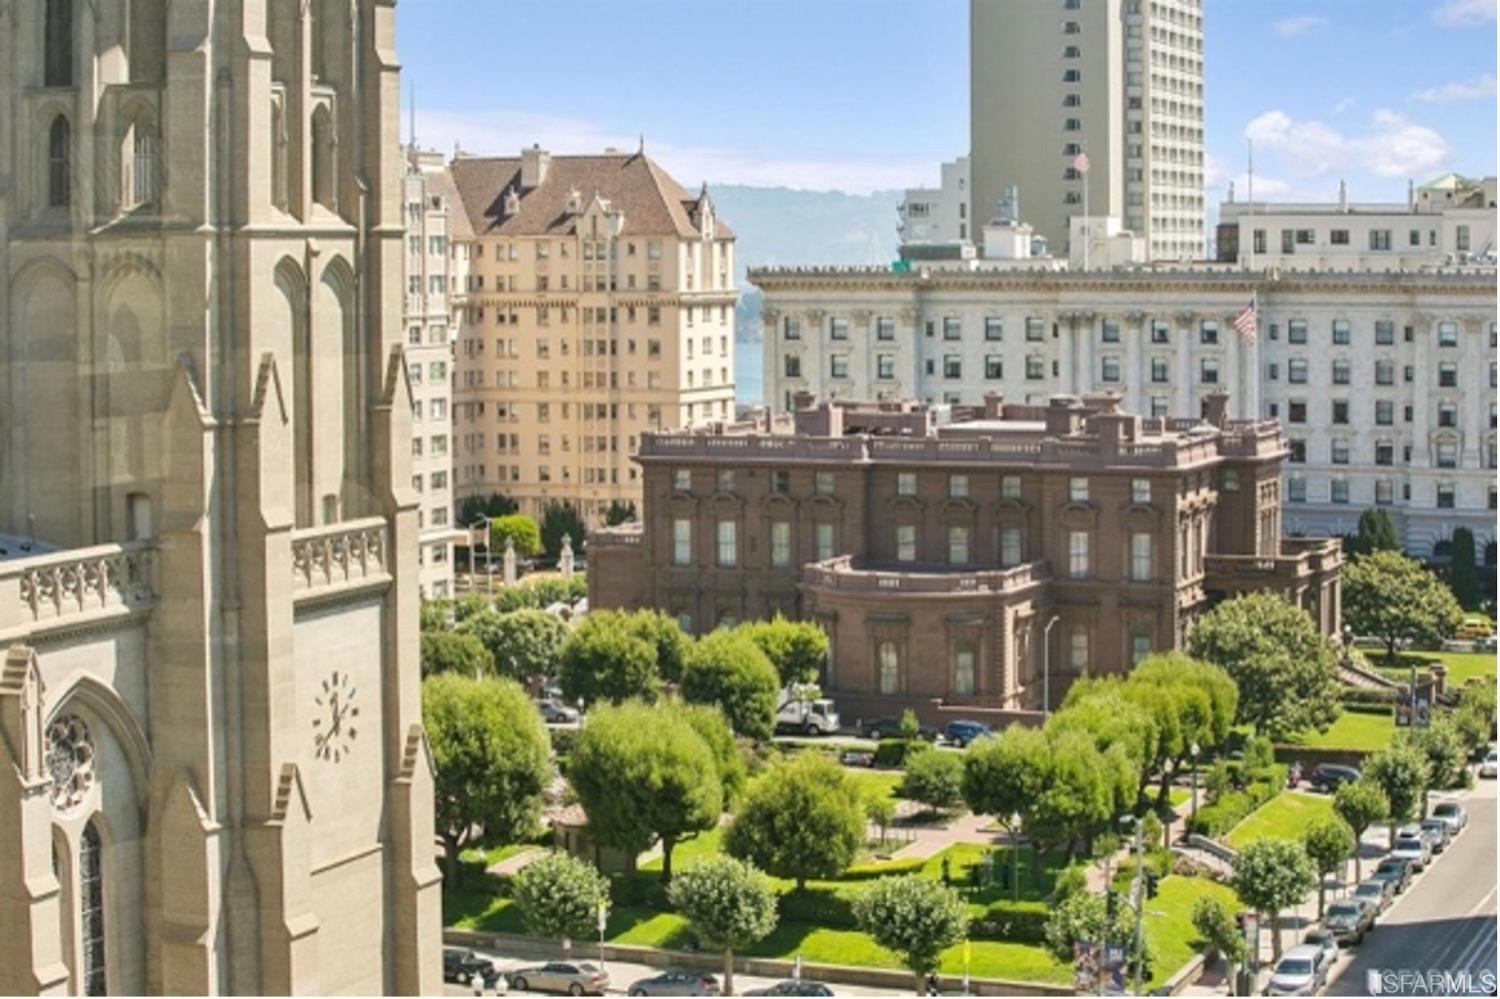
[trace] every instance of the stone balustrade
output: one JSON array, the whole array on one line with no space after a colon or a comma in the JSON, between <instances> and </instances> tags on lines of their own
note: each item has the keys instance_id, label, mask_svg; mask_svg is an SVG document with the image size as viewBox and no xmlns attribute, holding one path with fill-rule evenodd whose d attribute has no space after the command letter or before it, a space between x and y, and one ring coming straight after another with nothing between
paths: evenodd
<instances>
[{"instance_id":1,"label":"stone balustrade","mask_svg":"<svg viewBox=\"0 0 1500 999\"><path fill-rule=\"evenodd\" d=\"M371 583L389 582L387 528L384 518L373 517L297 531L292 536L292 586L299 596L311 592Z\"/></svg>"},{"instance_id":2,"label":"stone balustrade","mask_svg":"<svg viewBox=\"0 0 1500 999\"><path fill-rule=\"evenodd\" d=\"M851 592L944 593L948 594L991 593L1016 590L1050 579L1050 570L1046 560L1040 560L1007 569L961 570L937 570L916 566L910 569L898 567L856 567L852 556L844 555L802 567L802 583L807 586Z\"/></svg>"},{"instance_id":3,"label":"stone balustrade","mask_svg":"<svg viewBox=\"0 0 1500 999\"><path fill-rule=\"evenodd\" d=\"M58 623L83 623L95 619L129 615L152 608L156 602L155 553L148 542L135 542L74 549L0 562L0 635L44 630Z\"/></svg>"}]
</instances>

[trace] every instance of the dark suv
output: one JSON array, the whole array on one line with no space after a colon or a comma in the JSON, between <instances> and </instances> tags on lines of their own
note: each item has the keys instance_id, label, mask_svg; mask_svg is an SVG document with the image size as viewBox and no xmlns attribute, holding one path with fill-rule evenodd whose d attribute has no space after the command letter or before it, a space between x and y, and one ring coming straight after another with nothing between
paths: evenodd
<instances>
[{"instance_id":1,"label":"dark suv","mask_svg":"<svg viewBox=\"0 0 1500 999\"><path fill-rule=\"evenodd\" d=\"M500 974L491 961L478 955L474 951L445 947L443 951L443 976L445 981L467 984L472 982L476 973L480 976L486 988L494 988Z\"/></svg>"},{"instance_id":2,"label":"dark suv","mask_svg":"<svg viewBox=\"0 0 1500 999\"><path fill-rule=\"evenodd\" d=\"M992 729L987 725L973 720L955 720L946 726L945 735L948 741L954 745L961 748L980 738L993 734Z\"/></svg>"},{"instance_id":3,"label":"dark suv","mask_svg":"<svg viewBox=\"0 0 1500 999\"><path fill-rule=\"evenodd\" d=\"M901 734L901 718L894 716L887 716L860 721L856 730L860 737L877 741L887 738L899 738ZM937 731L929 726L919 726L917 736L924 741L933 742L937 737Z\"/></svg>"},{"instance_id":4,"label":"dark suv","mask_svg":"<svg viewBox=\"0 0 1500 999\"><path fill-rule=\"evenodd\" d=\"M1309 778L1309 783L1313 789L1334 793L1343 783L1349 783L1359 780L1362 772L1354 768L1341 765L1324 763L1317 765Z\"/></svg>"}]
</instances>

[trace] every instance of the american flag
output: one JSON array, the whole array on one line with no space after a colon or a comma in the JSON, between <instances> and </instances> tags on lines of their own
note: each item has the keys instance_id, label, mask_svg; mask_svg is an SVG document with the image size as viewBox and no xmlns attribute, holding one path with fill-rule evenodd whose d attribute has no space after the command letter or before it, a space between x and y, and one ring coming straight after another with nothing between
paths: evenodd
<instances>
[{"instance_id":1,"label":"american flag","mask_svg":"<svg viewBox=\"0 0 1500 999\"><path fill-rule=\"evenodd\" d=\"M1258 318L1255 298L1253 296L1251 301L1233 318L1233 326L1240 334L1245 343L1249 344L1255 342L1257 335Z\"/></svg>"},{"instance_id":2,"label":"american flag","mask_svg":"<svg viewBox=\"0 0 1500 999\"><path fill-rule=\"evenodd\" d=\"M1081 174L1086 174L1089 169L1089 160L1085 152L1080 151L1075 157L1073 161L1073 167Z\"/></svg>"}]
</instances>

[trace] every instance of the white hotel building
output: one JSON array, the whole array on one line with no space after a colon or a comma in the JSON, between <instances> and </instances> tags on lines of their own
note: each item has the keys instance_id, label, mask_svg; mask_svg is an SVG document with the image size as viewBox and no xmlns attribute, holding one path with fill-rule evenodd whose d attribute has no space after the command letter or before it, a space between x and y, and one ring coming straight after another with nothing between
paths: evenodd
<instances>
[{"instance_id":1,"label":"white hotel building","mask_svg":"<svg viewBox=\"0 0 1500 999\"><path fill-rule=\"evenodd\" d=\"M787 410L795 392L850 399L907 399L978 404L991 392L1015 402L1041 402L1054 393L1119 392L1127 410L1152 415L1197 416L1205 394L1227 389L1233 418L1280 418L1293 448L1284 481L1286 531L1320 535L1351 532L1365 507L1386 506L1414 554L1425 555L1461 525L1473 530L1483 560L1496 536L1496 273L1494 267L1434 268L1403 272L1252 272L1216 266L1071 272L1042 262L919 267L906 274L885 268L782 268L751 270L749 279L764 292L765 399L776 410ZM1231 320L1254 296L1259 306L1259 337L1247 344L1234 329Z\"/></svg>"}]
</instances>

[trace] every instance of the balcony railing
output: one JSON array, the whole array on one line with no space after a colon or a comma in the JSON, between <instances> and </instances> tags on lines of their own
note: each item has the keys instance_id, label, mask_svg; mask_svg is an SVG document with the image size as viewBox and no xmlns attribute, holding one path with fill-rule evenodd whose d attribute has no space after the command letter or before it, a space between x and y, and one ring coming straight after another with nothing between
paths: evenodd
<instances>
[{"instance_id":1,"label":"balcony railing","mask_svg":"<svg viewBox=\"0 0 1500 999\"><path fill-rule=\"evenodd\" d=\"M117 614L126 615L151 608L157 602L154 577L155 553L147 542L135 542L69 550L0 563L0 636L15 630L30 630L56 623L79 621Z\"/></svg>"},{"instance_id":2,"label":"balcony railing","mask_svg":"<svg viewBox=\"0 0 1500 999\"><path fill-rule=\"evenodd\" d=\"M388 581L387 525L383 518L373 517L294 532L292 542L292 587L299 595L312 591Z\"/></svg>"},{"instance_id":3,"label":"balcony railing","mask_svg":"<svg viewBox=\"0 0 1500 999\"><path fill-rule=\"evenodd\" d=\"M856 567L852 557L847 555L803 566L802 581L805 586L855 592L944 593L950 594L1007 592L1020 589L1051 578L1047 561L1041 560L1006 569L965 571L957 569L941 571L917 566L909 570L898 567Z\"/></svg>"}]
</instances>

